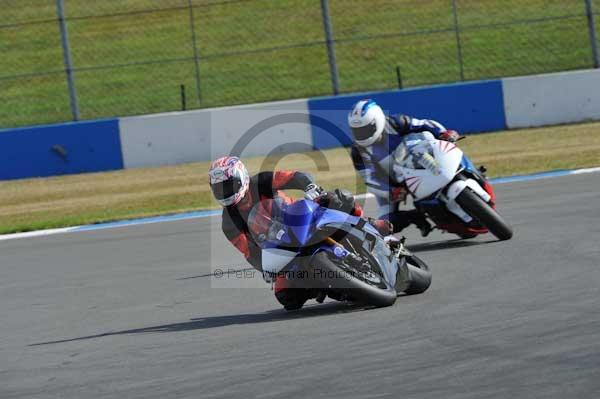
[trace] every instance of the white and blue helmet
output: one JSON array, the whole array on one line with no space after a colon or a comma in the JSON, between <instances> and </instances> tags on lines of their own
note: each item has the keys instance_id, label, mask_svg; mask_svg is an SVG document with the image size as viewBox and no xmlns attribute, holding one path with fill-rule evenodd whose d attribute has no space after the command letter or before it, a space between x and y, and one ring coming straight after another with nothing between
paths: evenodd
<instances>
[{"instance_id":1,"label":"white and blue helmet","mask_svg":"<svg viewBox=\"0 0 600 399\"><path fill-rule=\"evenodd\" d=\"M381 107L374 101L369 99L365 99L356 103L348 116L348 123L355 141L359 145L364 147L369 146L376 142L381 136L384 130L386 121L385 115Z\"/></svg>"}]
</instances>

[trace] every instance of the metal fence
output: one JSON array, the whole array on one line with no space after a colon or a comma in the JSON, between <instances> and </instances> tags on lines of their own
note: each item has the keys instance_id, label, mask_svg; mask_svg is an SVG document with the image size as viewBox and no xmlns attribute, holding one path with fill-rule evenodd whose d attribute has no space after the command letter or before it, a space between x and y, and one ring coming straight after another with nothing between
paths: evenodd
<instances>
[{"instance_id":1,"label":"metal fence","mask_svg":"<svg viewBox=\"0 0 600 399\"><path fill-rule=\"evenodd\" d=\"M600 7L600 0L370 0L110 0L95 2L81 0L0 0L0 127L169 111L381 89L598 67L597 41L594 20Z\"/></svg>"}]
</instances>

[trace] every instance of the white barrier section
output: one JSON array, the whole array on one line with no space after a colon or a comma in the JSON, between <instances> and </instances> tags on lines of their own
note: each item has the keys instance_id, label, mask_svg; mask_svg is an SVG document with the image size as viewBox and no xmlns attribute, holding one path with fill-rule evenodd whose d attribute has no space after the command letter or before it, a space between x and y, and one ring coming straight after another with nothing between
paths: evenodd
<instances>
[{"instance_id":1,"label":"white barrier section","mask_svg":"<svg viewBox=\"0 0 600 399\"><path fill-rule=\"evenodd\" d=\"M120 123L120 131L124 168L161 166L200 161L207 161L239 150L239 154L245 157L307 150L313 146L306 99L287 101L180 112L121 118Z\"/></svg>"},{"instance_id":2,"label":"white barrier section","mask_svg":"<svg viewBox=\"0 0 600 399\"><path fill-rule=\"evenodd\" d=\"M565 72L552 74L502 79L507 127L514 128L561 124L600 119L600 70L587 70L583 71Z\"/></svg>"}]
</instances>

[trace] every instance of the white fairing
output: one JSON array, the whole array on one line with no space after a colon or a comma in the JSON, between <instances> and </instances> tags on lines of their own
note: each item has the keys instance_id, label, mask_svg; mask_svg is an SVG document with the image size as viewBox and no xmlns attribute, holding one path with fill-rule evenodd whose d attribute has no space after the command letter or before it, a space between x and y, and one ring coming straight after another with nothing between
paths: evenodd
<instances>
[{"instance_id":1,"label":"white fairing","mask_svg":"<svg viewBox=\"0 0 600 399\"><path fill-rule=\"evenodd\" d=\"M268 249L262 249L262 268L264 272L268 272L270 273L277 274L295 258L298 252L289 251L281 249L275 248Z\"/></svg>"},{"instance_id":2,"label":"white fairing","mask_svg":"<svg viewBox=\"0 0 600 399\"><path fill-rule=\"evenodd\" d=\"M439 199L445 202L448 210L456 215L467 224L473 218L465 212L455 200L465 188L469 187L486 202L490 201L490 196L474 179L461 180L452 182L459 170L464 153L454 144L446 141L437 140L431 133L425 132L420 134L411 134L406 137L404 143L398 147L394 155L394 172L398 181L404 180L409 191L416 200L426 198L450 184L445 195L439 195Z\"/></svg>"},{"instance_id":3,"label":"white fairing","mask_svg":"<svg viewBox=\"0 0 600 399\"><path fill-rule=\"evenodd\" d=\"M472 217L465 212L456 202L456 198L468 187L474 191L478 195L487 203L491 198L489 194L475 181L471 179L455 181L448 189L446 192L446 196L445 200L447 208L453 213L467 223L471 221Z\"/></svg>"},{"instance_id":4,"label":"white fairing","mask_svg":"<svg viewBox=\"0 0 600 399\"><path fill-rule=\"evenodd\" d=\"M408 189L416 200L428 197L433 193L447 186L454 178L461 163L463 153L455 144L445 141L437 140L430 132L426 132L422 135L425 139L410 140L407 136L406 146L399 146L397 151L396 158L393 169L398 181L405 180ZM430 158L426 168L418 169L412 167L416 161L414 156L415 152L419 152L419 148L425 149L426 156ZM397 152L407 151L406 147L411 148L408 153L400 154ZM433 154L432 160L429 153Z\"/></svg>"},{"instance_id":5,"label":"white fairing","mask_svg":"<svg viewBox=\"0 0 600 399\"><path fill-rule=\"evenodd\" d=\"M475 181L472 179L468 179L455 182L449 187L446 193L447 198L451 200L455 200L462 191L467 187L471 188L472 190L486 202L488 202L491 198L489 194Z\"/></svg>"}]
</instances>

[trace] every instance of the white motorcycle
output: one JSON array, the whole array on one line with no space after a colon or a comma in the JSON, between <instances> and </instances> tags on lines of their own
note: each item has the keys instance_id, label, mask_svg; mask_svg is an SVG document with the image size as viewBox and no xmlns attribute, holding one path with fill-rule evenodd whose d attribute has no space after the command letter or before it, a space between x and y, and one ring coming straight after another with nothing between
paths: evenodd
<instances>
[{"instance_id":1,"label":"white motorcycle","mask_svg":"<svg viewBox=\"0 0 600 399\"><path fill-rule=\"evenodd\" d=\"M408 134L394 153L394 162L393 171L398 182L404 180L408 190L414 198L415 207L432 220L439 229L456 234L463 238L471 238L489 231L500 240L509 240L513 234L512 229L495 210L495 195L492 187L483 174L483 171L477 169L463 152L453 143L436 139L430 132Z\"/></svg>"}]
</instances>

